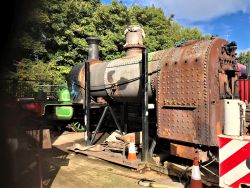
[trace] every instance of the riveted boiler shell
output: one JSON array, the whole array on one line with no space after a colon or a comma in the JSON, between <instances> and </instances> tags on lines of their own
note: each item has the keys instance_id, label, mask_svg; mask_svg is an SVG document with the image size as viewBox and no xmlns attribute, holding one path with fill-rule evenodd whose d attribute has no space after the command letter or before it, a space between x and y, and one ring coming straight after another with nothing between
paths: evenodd
<instances>
[{"instance_id":1,"label":"riveted boiler shell","mask_svg":"<svg viewBox=\"0 0 250 188\"><path fill-rule=\"evenodd\" d=\"M161 71L158 78L157 91L157 127L157 133L159 137L193 143L208 145L217 145L217 135L222 133L223 122L224 122L222 93L225 92L221 85L225 84L229 85L227 77L225 73L225 69L233 69L233 55L222 54L222 47L228 43L224 40L217 38L216 39L207 41L193 41L188 43L182 47L166 50L161 65L160 63ZM222 66L221 59L230 59L231 64L229 63L224 67Z\"/></svg>"}]
</instances>

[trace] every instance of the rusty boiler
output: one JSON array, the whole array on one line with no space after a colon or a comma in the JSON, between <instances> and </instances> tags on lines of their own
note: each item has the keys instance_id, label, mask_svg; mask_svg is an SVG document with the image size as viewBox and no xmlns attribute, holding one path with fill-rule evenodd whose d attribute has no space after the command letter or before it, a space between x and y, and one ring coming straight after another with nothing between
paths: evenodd
<instances>
[{"instance_id":1,"label":"rusty boiler","mask_svg":"<svg viewBox=\"0 0 250 188\"><path fill-rule=\"evenodd\" d=\"M149 83L148 92L150 100L155 103L156 109L156 120L155 125L158 138L162 138L181 145L195 148L196 146L201 145L207 147L214 146L218 146L217 139L217 135L222 133L224 118L223 114L224 110L223 100L233 98L234 89L234 85L236 78L236 59L235 55L236 45L234 42L229 43L221 38L214 37L209 40L195 40L187 41L178 46L164 50L149 53L148 63ZM103 62L95 59L90 60L90 68L91 96L96 97L102 97L109 101L133 103L140 103L140 99L142 94L141 87L141 67L143 43L143 39L145 36L143 29L137 26L131 26L125 31L126 39L126 43L124 47L128 53L124 57L107 62ZM71 81L83 88L84 88L84 64L75 68L70 72ZM178 153L177 149L171 153L185 157L182 151ZM74 102L82 101L79 99Z\"/></svg>"}]
</instances>

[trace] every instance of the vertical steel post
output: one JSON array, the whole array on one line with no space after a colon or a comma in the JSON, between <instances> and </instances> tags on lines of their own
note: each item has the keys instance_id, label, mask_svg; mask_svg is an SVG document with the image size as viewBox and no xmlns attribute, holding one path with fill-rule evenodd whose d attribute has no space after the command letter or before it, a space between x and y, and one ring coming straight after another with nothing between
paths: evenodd
<instances>
[{"instance_id":1,"label":"vertical steel post","mask_svg":"<svg viewBox=\"0 0 250 188\"><path fill-rule=\"evenodd\" d=\"M86 130L85 136L85 140L87 145L90 145L91 141L92 133L91 135L90 124L90 76L89 63L87 60L85 63L85 116L84 118Z\"/></svg>"},{"instance_id":2,"label":"vertical steel post","mask_svg":"<svg viewBox=\"0 0 250 188\"><path fill-rule=\"evenodd\" d=\"M127 104L128 103L124 102L123 103L121 106L121 125L123 128L123 133L124 131L126 135L128 131L127 123L128 123Z\"/></svg>"},{"instance_id":3,"label":"vertical steel post","mask_svg":"<svg viewBox=\"0 0 250 188\"><path fill-rule=\"evenodd\" d=\"M142 160L143 162L147 162L148 161L149 147L149 137L148 118L148 54L147 49L143 49L142 54L142 69L141 76L142 74L141 81L142 89L143 93L142 102Z\"/></svg>"}]
</instances>

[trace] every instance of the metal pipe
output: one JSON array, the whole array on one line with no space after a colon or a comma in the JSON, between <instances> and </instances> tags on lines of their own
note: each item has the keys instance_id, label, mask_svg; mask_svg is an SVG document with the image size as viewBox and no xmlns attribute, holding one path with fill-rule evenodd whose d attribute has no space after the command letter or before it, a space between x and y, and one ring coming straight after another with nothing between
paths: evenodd
<instances>
[{"instance_id":1,"label":"metal pipe","mask_svg":"<svg viewBox=\"0 0 250 188\"><path fill-rule=\"evenodd\" d=\"M89 62L87 62L89 61L85 62L85 118L84 116L86 130L85 137L86 144L89 145L91 144L91 139L92 135L90 129L90 77Z\"/></svg>"},{"instance_id":2,"label":"metal pipe","mask_svg":"<svg viewBox=\"0 0 250 188\"><path fill-rule=\"evenodd\" d=\"M244 134L245 119L246 106L245 102L241 101L240 100L239 106L240 104L240 136L243 136Z\"/></svg>"},{"instance_id":3,"label":"metal pipe","mask_svg":"<svg viewBox=\"0 0 250 188\"><path fill-rule=\"evenodd\" d=\"M149 149L149 156L152 157L153 155L154 150L156 145L156 139L157 138L153 139L151 145Z\"/></svg>"},{"instance_id":4,"label":"metal pipe","mask_svg":"<svg viewBox=\"0 0 250 188\"><path fill-rule=\"evenodd\" d=\"M124 46L127 52L126 51L126 56L131 56L138 55L142 54L142 49L146 47L143 44L143 38L145 38L145 33L143 29L140 26L136 25L130 25L125 31L124 33L126 38L126 42Z\"/></svg>"},{"instance_id":5,"label":"metal pipe","mask_svg":"<svg viewBox=\"0 0 250 188\"><path fill-rule=\"evenodd\" d=\"M147 49L143 49L142 54L142 69L141 76L142 74L141 80L141 84L143 93L142 102L142 160L143 162L147 162L148 161L149 147L149 137L148 118L148 54Z\"/></svg>"},{"instance_id":6,"label":"metal pipe","mask_svg":"<svg viewBox=\"0 0 250 188\"><path fill-rule=\"evenodd\" d=\"M86 40L89 46L88 51L88 61L95 60L99 60L99 52L98 45L100 44L101 40L95 37L87 37Z\"/></svg>"}]
</instances>

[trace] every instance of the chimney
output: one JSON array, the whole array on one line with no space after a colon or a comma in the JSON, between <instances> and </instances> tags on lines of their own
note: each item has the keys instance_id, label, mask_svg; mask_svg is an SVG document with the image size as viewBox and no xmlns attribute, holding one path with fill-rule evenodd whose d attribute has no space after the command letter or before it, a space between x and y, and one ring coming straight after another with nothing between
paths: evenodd
<instances>
[{"instance_id":1,"label":"chimney","mask_svg":"<svg viewBox=\"0 0 250 188\"><path fill-rule=\"evenodd\" d=\"M101 40L95 37L87 37L86 40L89 46L88 53L88 61L97 60L99 60L99 51L98 47L101 41Z\"/></svg>"},{"instance_id":2,"label":"chimney","mask_svg":"<svg viewBox=\"0 0 250 188\"><path fill-rule=\"evenodd\" d=\"M140 26L136 25L132 25L128 27L124 32L126 39L126 44L124 45L124 49L126 49L126 56L130 56L142 54L142 49L146 48L145 47L143 44L143 38L145 38L145 33L143 29Z\"/></svg>"}]
</instances>

